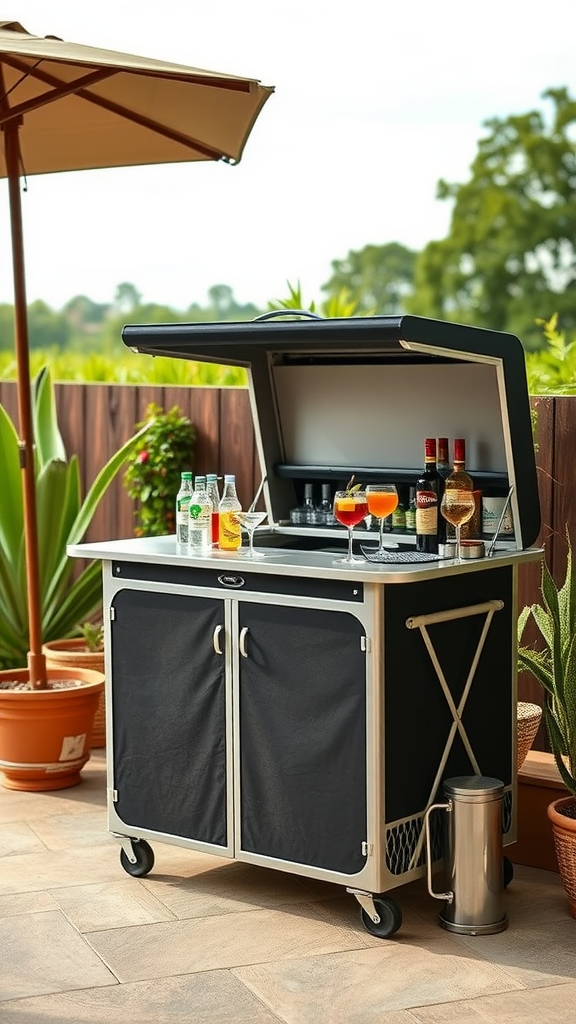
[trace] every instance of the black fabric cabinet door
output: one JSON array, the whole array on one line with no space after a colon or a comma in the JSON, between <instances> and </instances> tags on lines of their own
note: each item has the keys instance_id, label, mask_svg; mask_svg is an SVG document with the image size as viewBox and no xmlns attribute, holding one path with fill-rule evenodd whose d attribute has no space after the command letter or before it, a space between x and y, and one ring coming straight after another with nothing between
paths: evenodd
<instances>
[{"instance_id":1,"label":"black fabric cabinet door","mask_svg":"<svg viewBox=\"0 0 576 1024\"><path fill-rule=\"evenodd\" d=\"M241 847L244 851L350 874L360 871L366 861L361 846L366 837L366 665L360 642L365 630L359 620L347 613L239 602L239 626L249 630L245 641L248 658L240 657L240 715Z\"/></svg>"},{"instance_id":2,"label":"black fabric cabinet door","mask_svg":"<svg viewBox=\"0 0 576 1024\"><path fill-rule=\"evenodd\" d=\"M111 624L112 646L114 785L119 797L114 807L125 824L223 846L227 840L224 657L217 655L212 644L215 627L224 623L224 603L215 599L125 589L114 597L115 617Z\"/></svg>"}]
</instances>

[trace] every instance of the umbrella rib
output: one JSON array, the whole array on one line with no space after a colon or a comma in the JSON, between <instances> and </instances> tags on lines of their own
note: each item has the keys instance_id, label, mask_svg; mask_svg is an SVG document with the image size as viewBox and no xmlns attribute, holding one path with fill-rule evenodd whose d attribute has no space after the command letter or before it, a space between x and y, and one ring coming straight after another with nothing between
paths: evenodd
<instances>
[{"instance_id":1,"label":"umbrella rib","mask_svg":"<svg viewBox=\"0 0 576 1024\"><path fill-rule=\"evenodd\" d=\"M75 94L87 87L99 83L117 72L105 69L92 73L75 82L64 84L49 93L45 93L35 98L7 109L0 117L0 126L10 120L22 117L26 114L56 100L64 98L68 95ZM79 90L79 83L82 83Z\"/></svg>"},{"instance_id":2,"label":"umbrella rib","mask_svg":"<svg viewBox=\"0 0 576 1024\"><path fill-rule=\"evenodd\" d=\"M76 95L89 102L168 139L204 155L209 159L218 160L231 156L204 144L195 139L181 133L109 100L95 95L78 85L83 79L77 80L72 84L75 88L65 88L69 83L64 83L56 77L36 67L31 71L25 63L3 54L2 60L18 70L29 70L32 77L37 78L45 84L51 86L54 92L50 94L44 94L42 100L44 105L52 99L60 99L59 90L62 88L67 89L65 93ZM126 68L114 70L107 69L109 74L126 72ZM12 108L9 117L14 116L13 111L17 108ZM200 79L201 84L212 84L204 82Z\"/></svg>"}]
</instances>

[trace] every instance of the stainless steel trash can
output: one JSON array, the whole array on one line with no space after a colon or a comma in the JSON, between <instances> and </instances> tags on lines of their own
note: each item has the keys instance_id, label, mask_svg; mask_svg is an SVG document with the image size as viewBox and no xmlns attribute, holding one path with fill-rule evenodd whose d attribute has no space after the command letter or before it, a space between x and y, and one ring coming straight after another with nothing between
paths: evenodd
<instances>
[{"instance_id":1,"label":"stainless steel trash can","mask_svg":"<svg viewBox=\"0 0 576 1024\"><path fill-rule=\"evenodd\" d=\"M431 896L445 901L445 906L439 916L440 925L448 930L462 934L476 935L498 933L509 925L503 903L504 885L503 833L502 825L504 785L500 780L481 776L451 778L443 783L446 803L432 805L426 813L426 827L428 887ZM429 822L431 813L439 808L445 811L444 867L447 891L441 894L434 891L432 881L432 860Z\"/></svg>"}]
</instances>

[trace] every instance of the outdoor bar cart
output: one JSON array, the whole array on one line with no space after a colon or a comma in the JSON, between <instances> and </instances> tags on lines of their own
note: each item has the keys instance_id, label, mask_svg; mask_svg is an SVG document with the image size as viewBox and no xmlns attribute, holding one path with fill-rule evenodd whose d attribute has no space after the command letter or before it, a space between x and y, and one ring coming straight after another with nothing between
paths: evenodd
<instances>
[{"instance_id":1,"label":"outdoor bar cart","mask_svg":"<svg viewBox=\"0 0 576 1024\"><path fill-rule=\"evenodd\" d=\"M293 314L291 319L264 318L254 322L126 326L123 342L137 352L246 367L268 525L257 532L257 546L265 558L250 562L245 551L180 555L173 536L76 545L70 554L103 559L107 689L108 827L121 843L121 864L132 875L145 875L155 863L151 842L164 842L342 884L357 897L365 926L376 935L389 936L401 925L400 909L387 892L427 872L423 820L448 777L486 775L504 782L504 844L516 840L516 638L518 566L542 554L534 546L541 525L523 347L512 335L409 316L329 319ZM368 562L350 567L334 562L346 531L330 526L294 525L289 512L301 504L305 483L343 487L354 472L357 481L413 484L421 468L424 436L466 437L469 471L477 488L511 498L514 532L498 539L490 556L467 560ZM414 536L389 534L385 540L399 553L415 552ZM432 857L442 858L442 835L432 822ZM369 531L357 530L357 543L376 543Z\"/></svg>"}]
</instances>

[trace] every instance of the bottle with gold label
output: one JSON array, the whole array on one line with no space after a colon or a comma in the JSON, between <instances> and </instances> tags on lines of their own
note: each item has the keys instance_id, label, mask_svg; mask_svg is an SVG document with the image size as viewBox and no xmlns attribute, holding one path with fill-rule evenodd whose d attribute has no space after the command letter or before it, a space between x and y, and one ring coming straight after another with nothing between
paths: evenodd
<instances>
[{"instance_id":1,"label":"bottle with gold label","mask_svg":"<svg viewBox=\"0 0 576 1024\"><path fill-rule=\"evenodd\" d=\"M219 515L219 525L218 545L220 550L229 551L238 550L241 546L241 526L236 514L241 508L241 504L236 496L235 475L229 474L224 476L224 487L223 494L218 507Z\"/></svg>"}]
</instances>

